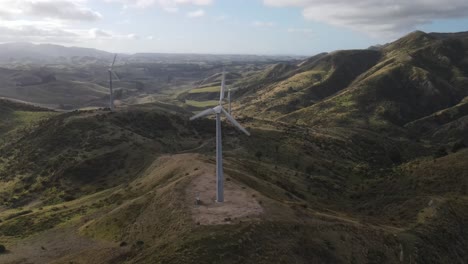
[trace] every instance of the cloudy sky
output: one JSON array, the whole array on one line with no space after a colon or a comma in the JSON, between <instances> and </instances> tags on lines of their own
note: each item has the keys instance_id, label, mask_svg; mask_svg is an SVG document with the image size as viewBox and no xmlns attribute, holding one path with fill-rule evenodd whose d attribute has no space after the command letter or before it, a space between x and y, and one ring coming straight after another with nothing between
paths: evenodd
<instances>
[{"instance_id":1,"label":"cloudy sky","mask_svg":"<svg viewBox=\"0 0 468 264\"><path fill-rule=\"evenodd\" d=\"M251 54L287 54L310 55L320 52L341 49L364 48L374 44L385 43L417 29L429 32L468 31L468 0L356 0L352 1L348 0L0 0L0 42L17 42L54 43L69 46L79 46L96 48L116 52L234 53Z\"/></svg>"}]
</instances>

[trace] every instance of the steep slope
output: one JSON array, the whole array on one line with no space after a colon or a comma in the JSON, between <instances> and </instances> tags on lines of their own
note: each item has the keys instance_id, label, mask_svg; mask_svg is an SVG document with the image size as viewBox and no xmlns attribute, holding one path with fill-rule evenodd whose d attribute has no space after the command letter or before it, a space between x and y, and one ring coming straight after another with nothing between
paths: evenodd
<instances>
[{"instance_id":1,"label":"steep slope","mask_svg":"<svg viewBox=\"0 0 468 264\"><path fill-rule=\"evenodd\" d=\"M405 125L412 134L417 134L422 135L425 139L438 142L445 144L453 144L454 149L468 145L468 134L466 133L468 130L468 96L460 103L454 106L437 112L429 116L416 120Z\"/></svg>"},{"instance_id":2,"label":"steep slope","mask_svg":"<svg viewBox=\"0 0 468 264\"><path fill-rule=\"evenodd\" d=\"M401 126L405 124L432 114L435 112L458 104L468 93L466 86L468 75L466 60L466 52L468 48L468 39L437 39L422 32L415 32L383 48L384 55L380 62L356 79L349 87L338 94L308 108L301 109L297 112L284 116L281 120L296 120L303 123L317 125L333 123L376 128L390 126Z\"/></svg>"},{"instance_id":3,"label":"steep slope","mask_svg":"<svg viewBox=\"0 0 468 264\"><path fill-rule=\"evenodd\" d=\"M183 101L194 101L198 102L214 100L219 100L220 85L222 77L222 73L217 73L208 77L196 84L196 88L190 90L186 92L180 93L177 97L178 100ZM229 86L238 79L242 77L242 75L238 73L234 72L229 72L225 74L225 85Z\"/></svg>"},{"instance_id":4,"label":"steep slope","mask_svg":"<svg viewBox=\"0 0 468 264\"><path fill-rule=\"evenodd\" d=\"M296 69L284 68L278 69L280 73L272 76L271 72L265 72L264 79L272 79L274 82L270 84L268 82L255 92L240 100L243 106L243 112L248 113L259 112L269 118L283 115L314 104L319 101L345 88L359 75L375 65L381 55L378 51L364 50L355 50L351 51L339 51L326 55L322 54L314 57L300 64ZM242 90L246 88L239 86ZM243 94L241 89L239 94Z\"/></svg>"}]
</instances>

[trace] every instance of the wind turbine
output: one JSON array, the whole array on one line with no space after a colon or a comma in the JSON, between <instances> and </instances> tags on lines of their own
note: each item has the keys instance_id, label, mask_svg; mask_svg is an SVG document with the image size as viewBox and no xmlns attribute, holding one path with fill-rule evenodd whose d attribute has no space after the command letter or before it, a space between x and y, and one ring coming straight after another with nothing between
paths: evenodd
<instances>
[{"instance_id":1,"label":"wind turbine","mask_svg":"<svg viewBox=\"0 0 468 264\"><path fill-rule=\"evenodd\" d=\"M228 89L228 97L227 95L228 103L228 113L231 114L232 114L231 111L231 92L232 90L230 86ZM223 70L222 85L225 86L225 76L224 67Z\"/></svg>"},{"instance_id":2,"label":"wind turbine","mask_svg":"<svg viewBox=\"0 0 468 264\"><path fill-rule=\"evenodd\" d=\"M216 202L220 203L224 202L224 182L222 152L222 145L221 122L221 114L224 114L229 121L240 130L249 136L251 134L237 122L223 107L222 104L224 98L225 82L225 73L223 69L223 74L220 91L220 96L219 103L216 107L202 111L189 119L192 120L205 116L213 114L217 115L216 116Z\"/></svg>"},{"instance_id":3,"label":"wind turbine","mask_svg":"<svg viewBox=\"0 0 468 264\"><path fill-rule=\"evenodd\" d=\"M112 112L114 109L114 103L113 90L113 85L112 78L113 74L117 79L117 80L119 79L118 77L113 70L113 67L115 63L117 57L117 53L116 55L115 53L113 61L108 70L109 74L109 80L110 98L109 107Z\"/></svg>"}]
</instances>

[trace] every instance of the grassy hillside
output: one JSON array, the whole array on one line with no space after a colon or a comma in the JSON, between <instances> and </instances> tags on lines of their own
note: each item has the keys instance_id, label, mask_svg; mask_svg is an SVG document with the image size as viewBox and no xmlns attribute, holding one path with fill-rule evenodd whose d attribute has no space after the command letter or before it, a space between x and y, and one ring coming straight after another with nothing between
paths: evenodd
<instances>
[{"instance_id":1,"label":"grassy hillside","mask_svg":"<svg viewBox=\"0 0 468 264\"><path fill-rule=\"evenodd\" d=\"M39 123L43 120L49 117L53 116L57 114L51 110L31 105L4 99L0 99L0 117L2 121L0 124L0 135L2 138L2 144L6 144L13 138L17 138L21 136L24 132L28 131L33 128Z\"/></svg>"},{"instance_id":2,"label":"grassy hillside","mask_svg":"<svg viewBox=\"0 0 468 264\"><path fill-rule=\"evenodd\" d=\"M0 244L5 244L10 253L0 255L2 263L228 263L467 263L468 234L464 228L468 222L468 166L466 95L466 35L443 36L416 32L376 50L357 50L320 54L301 63L281 63L262 69L245 69L241 75L233 74L229 84L237 88L234 115L251 133L250 137L243 135L227 122L223 122L223 138L226 202L222 205L215 203L215 156L214 119L187 120L192 113L175 105L159 102L118 108L114 113L101 109L60 113L22 104L0 101L0 114L12 121L2 132L21 131L0 146ZM219 75L214 74L206 84L176 91L171 98L187 109L196 111L216 101Z\"/></svg>"},{"instance_id":3,"label":"grassy hillside","mask_svg":"<svg viewBox=\"0 0 468 264\"><path fill-rule=\"evenodd\" d=\"M412 121L428 116L435 112L458 104L468 93L464 82L468 77L467 66L463 57L464 51L468 49L467 41L463 39L433 39L430 35L420 32L415 32L383 48L384 54L379 63L353 81L348 88L312 106L284 116L281 120L295 120L299 122L316 125L335 123L348 125L377 127L386 126L401 126ZM453 54L457 54L456 59Z\"/></svg>"},{"instance_id":4,"label":"grassy hillside","mask_svg":"<svg viewBox=\"0 0 468 264\"><path fill-rule=\"evenodd\" d=\"M106 111L96 110L66 113L44 120L32 131L28 131L20 138L4 146L1 150L1 159L0 172L3 182L15 181L20 174L21 181L2 193L3 204L18 206L41 197L47 203L51 203L72 197L77 197L85 193L91 193L101 188L113 186L129 179L144 167L147 158L159 153L170 152L192 147L193 144L188 137L184 142L176 143L184 130L178 130L187 122L179 117L167 117L168 110L157 110L158 105L153 104L152 111L134 109L130 112L111 113ZM170 135L169 139L163 136Z\"/></svg>"},{"instance_id":5,"label":"grassy hillside","mask_svg":"<svg viewBox=\"0 0 468 264\"><path fill-rule=\"evenodd\" d=\"M313 175L308 181L303 171L306 160L297 165L288 157L304 154L304 150L296 148L302 143L284 136L283 132L255 129L255 137L240 143L238 136L226 136L227 201L224 206L243 209L248 202L260 209L244 212L240 218L235 212L230 219L226 218L223 208L212 203L213 186L213 138L211 121L194 122L192 127L178 114L162 112L155 105L114 113L98 111L86 111L63 114L49 119L44 124L9 147L2 148L2 197L5 208L0 214L3 221L0 225L1 238L12 250L12 254L0 257L15 258L15 252L26 246L21 243L33 243L34 247L47 247L54 229L66 235L92 241L110 241L111 248L101 248L99 254L80 244L70 242L58 248L58 252L75 249L61 257L59 263L78 258L86 261L87 256L103 261L122 263L156 262L165 263L187 263L215 262L222 258L238 263L266 263L279 257L285 263L296 259L305 264L311 260L330 262L346 262L354 258L358 261L383 257L393 259L390 248L396 247L397 243L391 236L380 237L380 227L363 227L354 219L323 211L324 198L320 198L331 184L342 188L340 176L335 174L329 181L325 175L332 175L332 169L323 157L316 158L317 168L306 170ZM282 135L279 148L286 153L275 157L266 153L260 157L254 153L260 150L265 151L264 144L278 135ZM207 188L202 195L203 207L193 207L194 196L198 192L196 188ZM327 197L337 202L332 206L339 209L338 189ZM361 252L363 247L372 247L376 255L367 256ZM356 239L367 241L362 246L352 248L352 244ZM311 193L302 184L307 180L315 192ZM188 152L201 154L164 155L164 153ZM226 126L225 131L230 134L235 131ZM278 241L285 245L278 251ZM29 164L25 171L20 164ZM51 254L50 259L60 258ZM23 155L15 155L14 149ZM217 219L214 226L210 221Z\"/></svg>"},{"instance_id":6,"label":"grassy hillside","mask_svg":"<svg viewBox=\"0 0 468 264\"><path fill-rule=\"evenodd\" d=\"M338 51L327 55L319 56L304 62L294 69L286 68L273 68L263 74L265 79L279 78L280 81L276 81L261 88L257 87L255 92L244 98L240 101L243 106L243 113L257 113L258 111L269 118L273 118L313 105L323 99L339 91L344 89L358 76L374 65L380 57L380 53L377 51L366 50L362 51ZM241 90L238 94L242 94L242 89L249 89L239 86ZM272 73L274 70L279 72L274 75Z\"/></svg>"}]
</instances>

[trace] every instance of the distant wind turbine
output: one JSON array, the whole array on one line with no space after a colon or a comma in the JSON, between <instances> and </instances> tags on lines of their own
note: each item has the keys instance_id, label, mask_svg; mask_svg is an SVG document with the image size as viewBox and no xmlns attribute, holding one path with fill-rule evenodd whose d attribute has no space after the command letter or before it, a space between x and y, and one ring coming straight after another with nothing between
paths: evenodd
<instances>
[{"instance_id":1,"label":"distant wind turbine","mask_svg":"<svg viewBox=\"0 0 468 264\"><path fill-rule=\"evenodd\" d=\"M109 107L111 111L114 111L114 101L113 90L113 86L112 77L114 76L119 80L118 76L117 76L113 70L113 67L115 63L117 57L117 53L116 55L115 53L113 61L108 70L109 74L109 80L110 98Z\"/></svg>"},{"instance_id":2,"label":"distant wind turbine","mask_svg":"<svg viewBox=\"0 0 468 264\"><path fill-rule=\"evenodd\" d=\"M216 202L220 203L224 202L224 179L223 170L222 149L221 118L221 114L224 114L229 121L240 130L249 136L251 134L243 127L222 107L222 102L224 98L225 82L225 73L223 68L223 74L220 91L220 97L218 106L210 109L205 110L197 114L189 119L192 120L205 116L213 114L217 115L216 116Z\"/></svg>"},{"instance_id":3,"label":"distant wind turbine","mask_svg":"<svg viewBox=\"0 0 468 264\"><path fill-rule=\"evenodd\" d=\"M229 87L228 90L228 97L227 95L228 101L228 113L231 114L231 87ZM223 66L222 82L222 88L223 86L225 90L225 70Z\"/></svg>"},{"instance_id":4,"label":"distant wind turbine","mask_svg":"<svg viewBox=\"0 0 468 264\"><path fill-rule=\"evenodd\" d=\"M231 87L228 88L228 93L227 97L228 101L228 113L232 115L231 100L231 91L233 91L233 92L238 89L231 89ZM223 70L223 83L225 80L225 76L224 67ZM224 83L221 85L225 85L225 83Z\"/></svg>"}]
</instances>

